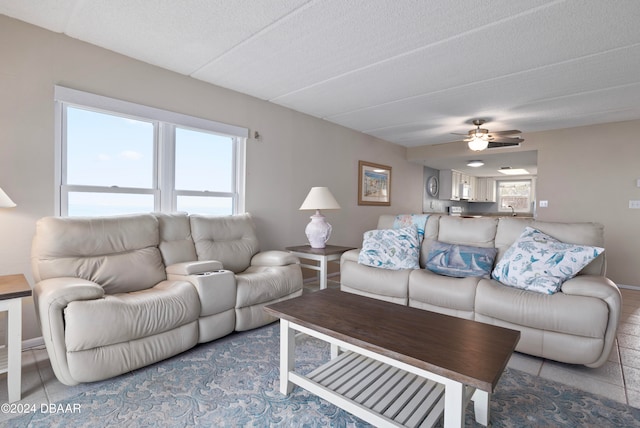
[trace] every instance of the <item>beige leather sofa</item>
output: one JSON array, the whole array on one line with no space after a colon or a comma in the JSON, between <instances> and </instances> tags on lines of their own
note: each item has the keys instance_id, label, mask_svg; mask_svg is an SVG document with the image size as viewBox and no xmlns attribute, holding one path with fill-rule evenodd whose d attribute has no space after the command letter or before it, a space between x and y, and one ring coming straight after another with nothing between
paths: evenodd
<instances>
[{"instance_id":1,"label":"beige leather sofa","mask_svg":"<svg viewBox=\"0 0 640 428\"><path fill-rule=\"evenodd\" d=\"M298 259L287 252L277 251L260 252L253 222L249 214L224 217L214 217L180 214L143 214L127 216L84 218L47 217L38 221L32 247L32 268L35 281L34 300L45 343L55 375L62 383L69 385L106 379L170 357L201 343L213 340L237 330L251 329L277 320L262 311L263 305L302 295L302 275Z\"/></svg>"},{"instance_id":2,"label":"beige leather sofa","mask_svg":"<svg viewBox=\"0 0 640 428\"><path fill-rule=\"evenodd\" d=\"M436 312L519 330L521 337L516 350L523 353L567 363L598 367L606 362L614 344L621 308L621 297L618 287L606 277L604 253L597 257L575 277L563 283L561 291L551 295L527 291L503 285L494 280L475 277L457 278L438 275L424 268L430 246L436 241L462 245L497 248L496 264L527 226L531 226L564 242L604 247L604 233L602 225L591 223L562 223L544 222L521 218L505 217L464 218L449 216L432 215L427 220L420 258L420 270L387 270L358 264L359 249L343 253L341 260L341 290ZM379 218L377 229L392 228L395 216L385 214Z\"/></svg>"}]
</instances>

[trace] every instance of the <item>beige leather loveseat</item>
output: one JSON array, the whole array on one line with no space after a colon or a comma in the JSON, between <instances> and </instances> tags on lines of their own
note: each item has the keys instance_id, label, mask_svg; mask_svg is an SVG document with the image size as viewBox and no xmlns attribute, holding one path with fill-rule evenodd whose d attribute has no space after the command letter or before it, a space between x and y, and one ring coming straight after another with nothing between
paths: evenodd
<instances>
[{"instance_id":1,"label":"beige leather loveseat","mask_svg":"<svg viewBox=\"0 0 640 428\"><path fill-rule=\"evenodd\" d=\"M302 276L298 258L281 251L259 251L254 224L249 214L221 217L178 214L143 214L127 216L84 218L67 218L47 217L38 221L32 247L32 268L35 280L34 299L45 343L55 375L63 383L68 385L105 379L170 357L194 346L226 335L235 330L248 330L276 320L261 310L264 305L297 296L302 293Z\"/></svg>"},{"instance_id":2,"label":"beige leather loveseat","mask_svg":"<svg viewBox=\"0 0 640 428\"><path fill-rule=\"evenodd\" d=\"M457 278L439 275L424 268L429 251L436 241L479 247L495 247L497 251L496 264L526 227L530 226L567 243L604 247L604 232L602 226L594 223L557 223L536 221L532 219L504 217L467 218L433 215L426 222L420 257L420 269L390 270L371 267L358 263L359 250L352 250L342 255L341 262L341 290L436 312L519 330L521 335L516 351L563 362L598 367L605 363L614 344L621 308L621 297L618 287L605 276L605 261L603 252L575 277L564 282L559 292L552 294L543 294L506 286L492 279L477 277ZM392 228L395 216L385 214L379 218L378 229Z\"/></svg>"}]
</instances>

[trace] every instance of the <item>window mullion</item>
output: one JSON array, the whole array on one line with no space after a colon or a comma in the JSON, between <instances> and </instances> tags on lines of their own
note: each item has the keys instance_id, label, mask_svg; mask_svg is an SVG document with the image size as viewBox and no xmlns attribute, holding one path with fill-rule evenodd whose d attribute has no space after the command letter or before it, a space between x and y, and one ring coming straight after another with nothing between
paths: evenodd
<instances>
[{"instance_id":1,"label":"window mullion","mask_svg":"<svg viewBox=\"0 0 640 428\"><path fill-rule=\"evenodd\" d=\"M171 212L175 211L175 204L176 196L174 191L175 187L175 167L174 163L175 159L175 126L171 124L159 122L158 143L158 147L159 157L157 178L158 182L157 188L160 195L160 211L165 212Z\"/></svg>"}]
</instances>

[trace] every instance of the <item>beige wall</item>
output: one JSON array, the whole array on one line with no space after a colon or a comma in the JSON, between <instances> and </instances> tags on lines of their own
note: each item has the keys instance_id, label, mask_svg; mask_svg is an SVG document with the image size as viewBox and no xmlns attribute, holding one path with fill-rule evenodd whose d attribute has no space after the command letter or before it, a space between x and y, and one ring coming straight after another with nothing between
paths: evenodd
<instances>
[{"instance_id":1,"label":"beige wall","mask_svg":"<svg viewBox=\"0 0 640 428\"><path fill-rule=\"evenodd\" d=\"M640 144L638 140L639 121L628 121L558 130L523 134L525 142L520 149L506 149L502 151L537 150L538 168L536 200L548 200L548 208L537 208L537 218L546 221L572 222L579 221L603 223L605 229L605 243L607 258L607 275L615 282L622 285L640 286L640 209L629 209L629 200L640 200L640 188L636 186L636 180L640 178ZM432 158L457 157L468 153L466 145L462 143L412 148L408 150L408 158L417 161Z\"/></svg>"},{"instance_id":2,"label":"beige wall","mask_svg":"<svg viewBox=\"0 0 640 428\"><path fill-rule=\"evenodd\" d=\"M539 146L538 165L537 199L550 201L548 208L538 208L538 219L552 221L595 221L605 225L605 245L607 256L607 274L614 282L625 285L640 286L640 210L628 208L630 199L640 200L640 190L635 181L640 178L640 144L638 140L639 121L622 122L527 134L525 143Z\"/></svg>"},{"instance_id":3,"label":"beige wall","mask_svg":"<svg viewBox=\"0 0 640 428\"><path fill-rule=\"evenodd\" d=\"M311 212L297 210L311 186L328 186L343 209L325 213L335 229L330 243L338 245L359 245L363 231L375 226L380 213L420 212L422 202L422 166L407 161L404 148L273 104L176 74L0 15L0 39L7 42L0 45L0 185L17 204L17 208L0 211L0 274L24 273L32 284L29 262L30 245L36 219L54 214L54 114L53 91L56 84L111 97L245 127L259 131L262 139L249 141L247 148L246 210L255 216L263 249L275 249L306 242L304 228ZM357 206L357 166L360 159L392 166L392 207ZM29 298L24 305L24 339L40 336L31 302Z\"/></svg>"}]
</instances>

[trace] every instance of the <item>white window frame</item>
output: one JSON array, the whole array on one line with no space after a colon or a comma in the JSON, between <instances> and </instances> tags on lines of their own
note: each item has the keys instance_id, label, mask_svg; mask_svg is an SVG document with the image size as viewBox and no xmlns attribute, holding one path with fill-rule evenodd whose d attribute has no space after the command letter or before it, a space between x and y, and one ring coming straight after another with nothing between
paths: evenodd
<instances>
[{"instance_id":1,"label":"white window frame","mask_svg":"<svg viewBox=\"0 0 640 428\"><path fill-rule=\"evenodd\" d=\"M177 208L177 196L232 197L233 214L245 212L245 188L246 142L250 131L246 128L221 123L107 97L55 85L54 91L55 105L55 210L58 216L68 216L68 196L70 192L87 192L141 194L154 194L154 210L162 212L175 212ZM68 106L153 123L154 129L153 189L78 185L69 185L66 181L66 112ZM228 192L175 190L175 131L176 127L203 132L209 132L233 138L233 169L232 190Z\"/></svg>"},{"instance_id":2,"label":"white window frame","mask_svg":"<svg viewBox=\"0 0 640 428\"><path fill-rule=\"evenodd\" d=\"M514 213L530 213L532 210L532 202L534 199L534 180L531 178L521 179L515 178L517 179L504 179L496 181L496 194L498 209L499 212L512 212L511 208L502 208L501 189L501 183L528 182L529 184L528 209L514 209Z\"/></svg>"}]
</instances>

